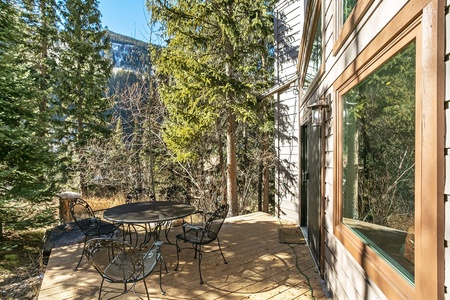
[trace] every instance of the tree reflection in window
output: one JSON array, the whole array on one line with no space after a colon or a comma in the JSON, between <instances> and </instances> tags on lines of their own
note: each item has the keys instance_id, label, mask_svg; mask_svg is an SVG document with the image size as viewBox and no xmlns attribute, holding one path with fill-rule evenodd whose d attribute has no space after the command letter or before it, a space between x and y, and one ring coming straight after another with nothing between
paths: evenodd
<instances>
[{"instance_id":1,"label":"tree reflection in window","mask_svg":"<svg viewBox=\"0 0 450 300\"><path fill-rule=\"evenodd\" d=\"M303 89L305 92L319 71L322 63L322 37L321 14L321 10L318 14L319 18L315 33L311 52L309 58L307 70L304 79L303 85Z\"/></svg>"},{"instance_id":2,"label":"tree reflection in window","mask_svg":"<svg viewBox=\"0 0 450 300\"><path fill-rule=\"evenodd\" d=\"M343 96L343 137L342 144L343 154L342 213L345 223L382 256L393 264L400 272L413 281L414 265L414 174L415 152L415 43L412 43Z\"/></svg>"},{"instance_id":3,"label":"tree reflection in window","mask_svg":"<svg viewBox=\"0 0 450 300\"><path fill-rule=\"evenodd\" d=\"M357 0L341 0L343 1L342 6L343 7L342 14L342 25L347 20L350 14L355 6L357 2Z\"/></svg>"}]
</instances>

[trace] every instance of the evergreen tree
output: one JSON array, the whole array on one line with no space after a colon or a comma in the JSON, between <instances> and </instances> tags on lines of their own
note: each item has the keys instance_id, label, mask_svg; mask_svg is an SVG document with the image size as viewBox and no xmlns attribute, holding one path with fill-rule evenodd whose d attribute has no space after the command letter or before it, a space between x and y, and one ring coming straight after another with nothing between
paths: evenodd
<instances>
[{"instance_id":1,"label":"evergreen tree","mask_svg":"<svg viewBox=\"0 0 450 300\"><path fill-rule=\"evenodd\" d=\"M11 1L0 0L0 134L0 219L6 222L19 218L16 207L7 203L11 201L40 201L52 194L51 180L45 175L50 173L53 160L49 148L47 140L40 135L43 131L39 118L37 101L38 95L33 76L33 67L27 55L26 46L28 42L26 32L27 28L20 18L19 6L13 5ZM3 230L0 225L0 237Z\"/></svg>"},{"instance_id":2,"label":"evergreen tree","mask_svg":"<svg viewBox=\"0 0 450 300\"><path fill-rule=\"evenodd\" d=\"M227 200L230 205L231 215L237 215L240 209L238 200L237 179L236 140L238 126L243 123L254 124L258 123L257 112L259 107L255 95L270 83L267 69L263 67L268 54L273 33L273 17L271 13L272 2L261 0L230 1L226 0L198 1L181 0L177 1L147 0L147 4L154 22L160 23L167 46L161 50L161 55L156 62L157 72L169 78L160 84L160 93L169 113L165 126L165 140L170 149L176 153L179 159L197 159L209 151L214 156L222 157L222 128L225 128L227 161L226 169L222 163L220 172L227 174ZM215 147L203 149L205 139L216 140Z\"/></svg>"},{"instance_id":3,"label":"evergreen tree","mask_svg":"<svg viewBox=\"0 0 450 300\"><path fill-rule=\"evenodd\" d=\"M100 21L100 13L98 9L98 0L67 0L60 4L61 8L62 26L60 35L62 48L59 55L59 67L60 67L56 89L58 111L58 119L61 123L58 129L58 140L61 141L60 150L65 151L68 159L76 158L68 164L76 165L79 176L79 183L82 194L86 193L85 171L86 167L86 162L82 160L83 156L81 152L84 146L91 138L108 133L106 125L108 104L104 97L104 93L111 70L111 62L104 54L110 49L110 45L106 30L102 28Z\"/></svg>"},{"instance_id":4,"label":"evergreen tree","mask_svg":"<svg viewBox=\"0 0 450 300\"><path fill-rule=\"evenodd\" d=\"M51 124L48 119L51 114L49 110L51 106L51 100L55 79L56 55L59 51L58 30L59 17L58 16L58 7L55 0L22 0L22 14L27 26L27 39L26 50L33 67L32 74L39 96L39 115L41 122L47 126Z\"/></svg>"},{"instance_id":5,"label":"evergreen tree","mask_svg":"<svg viewBox=\"0 0 450 300\"><path fill-rule=\"evenodd\" d=\"M26 25L24 52L30 65L30 75L33 81L35 109L38 113L36 116L39 124L39 132L37 133L42 143L46 142L50 148L54 140L53 133L54 125L52 119L53 113L52 109L54 100L54 87L56 82L57 54L60 51L59 46L58 25L60 20L58 15L59 9L55 0L21 0L21 16ZM52 151L48 155L54 163L53 168L48 170L45 176L49 184L56 185L60 183L57 174L56 154Z\"/></svg>"}]
</instances>

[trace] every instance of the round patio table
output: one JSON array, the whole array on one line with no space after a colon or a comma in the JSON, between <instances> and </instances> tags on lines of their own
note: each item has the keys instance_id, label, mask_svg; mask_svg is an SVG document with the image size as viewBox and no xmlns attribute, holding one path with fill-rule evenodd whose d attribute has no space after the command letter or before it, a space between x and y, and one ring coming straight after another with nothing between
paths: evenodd
<instances>
[{"instance_id":1,"label":"round patio table","mask_svg":"<svg viewBox=\"0 0 450 300\"><path fill-rule=\"evenodd\" d=\"M137 202L119 205L105 210L103 215L106 220L116 223L126 224L132 226L136 224L144 224L145 234L144 242L141 245L141 249L151 238L154 234L155 239L159 241L159 234L162 226L166 225L166 238L169 243L171 242L167 238L168 233L167 228L170 230L170 221L183 218L192 214L196 211L195 207L189 204L169 201L153 201L149 202ZM151 224L154 224L153 231Z\"/></svg>"},{"instance_id":2,"label":"round patio table","mask_svg":"<svg viewBox=\"0 0 450 300\"><path fill-rule=\"evenodd\" d=\"M169 201L152 201L150 202L137 202L119 205L105 210L104 215L105 219L113 222L130 224L155 223L169 221L186 217L195 212L195 207L189 204Z\"/></svg>"}]
</instances>

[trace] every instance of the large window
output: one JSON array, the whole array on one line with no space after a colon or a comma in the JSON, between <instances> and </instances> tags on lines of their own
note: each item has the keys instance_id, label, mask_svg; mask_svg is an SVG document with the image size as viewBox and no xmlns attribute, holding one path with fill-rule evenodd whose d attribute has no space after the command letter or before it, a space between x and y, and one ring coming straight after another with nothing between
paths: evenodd
<instances>
[{"instance_id":1,"label":"large window","mask_svg":"<svg viewBox=\"0 0 450 300\"><path fill-rule=\"evenodd\" d=\"M375 0L367 0L363 1L353 0L339 0L336 6L336 30L338 33L336 41L333 47L333 53L336 54L338 52L349 37L355 30L357 26L367 11L374 1Z\"/></svg>"},{"instance_id":2,"label":"large window","mask_svg":"<svg viewBox=\"0 0 450 300\"><path fill-rule=\"evenodd\" d=\"M357 0L342 0L342 24L344 24L348 18L350 14L355 6L357 2Z\"/></svg>"},{"instance_id":3,"label":"large window","mask_svg":"<svg viewBox=\"0 0 450 300\"><path fill-rule=\"evenodd\" d=\"M322 64L322 28L321 15L321 11L319 10L317 23L315 32L314 37L312 41L312 46L311 50L303 83L303 89L305 92L319 72Z\"/></svg>"},{"instance_id":4,"label":"large window","mask_svg":"<svg viewBox=\"0 0 450 300\"><path fill-rule=\"evenodd\" d=\"M444 288L444 166L444 144L445 130L444 115L445 71L443 62L444 52L444 6L436 2L424 0L418 5L418 1L408 1L402 8L349 63L333 84L337 95L332 108L335 113L333 171L333 233L352 258L362 269L365 277L375 284L388 299L442 299ZM356 4L345 26L362 4L371 4L372 0L359 0ZM346 50L358 44L356 40L345 47L341 59L348 59Z\"/></svg>"},{"instance_id":5,"label":"large window","mask_svg":"<svg viewBox=\"0 0 450 300\"><path fill-rule=\"evenodd\" d=\"M304 93L302 96L304 99L308 98L308 91L312 85L313 87L324 71L323 28L323 20L322 0L309 1L306 11L305 20L303 31L304 33L300 45L298 69L300 80L300 85Z\"/></svg>"},{"instance_id":6,"label":"large window","mask_svg":"<svg viewBox=\"0 0 450 300\"><path fill-rule=\"evenodd\" d=\"M414 281L414 197L415 131L415 71L416 46L414 41L396 55L390 59L364 80L343 95L342 170L342 221L368 245L410 281Z\"/></svg>"}]
</instances>

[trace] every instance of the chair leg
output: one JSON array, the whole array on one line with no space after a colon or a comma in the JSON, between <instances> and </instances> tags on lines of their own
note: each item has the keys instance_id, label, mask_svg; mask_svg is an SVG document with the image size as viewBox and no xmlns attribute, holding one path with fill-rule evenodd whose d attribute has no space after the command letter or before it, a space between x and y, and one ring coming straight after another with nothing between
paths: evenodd
<instances>
[{"instance_id":1,"label":"chair leg","mask_svg":"<svg viewBox=\"0 0 450 300\"><path fill-rule=\"evenodd\" d=\"M179 253L181 250L178 244L178 241L180 240L176 239L176 246L177 260L177 264L174 270L177 271L179 266Z\"/></svg>"},{"instance_id":2,"label":"chair leg","mask_svg":"<svg viewBox=\"0 0 450 300\"><path fill-rule=\"evenodd\" d=\"M165 295L165 292L162 287L162 264L164 259L162 259L164 258L160 259L160 267L159 278L159 282L160 288L162 295ZM166 270L167 273L167 268L165 264L165 261L164 263Z\"/></svg>"},{"instance_id":3,"label":"chair leg","mask_svg":"<svg viewBox=\"0 0 450 300\"><path fill-rule=\"evenodd\" d=\"M195 244L194 251L195 249L194 254L194 259L197 259L197 253L199 250L198 249L199 245Z\"/></svg>"},{"instance_id":4,"label":"chair leg","mask_svg":"<svg viewBox=\"0 0 450 300\"><path fill-rule=\"evenodd\" d=\"M219 244L219 249L225 264L227 264L227 262L222 251L219 238L217 236L218 246Z\"/></svg>"},{"instance_id":5,"label":"chair leg","mask_svg":"<svg viewBox=\"0 0 450 300\"><path fill-rule=\"evenodd\" d=\"M198 252L198 266L200 278L200 284L203 284L204 283L202 278L201 265L202 256L201 249L201 245L198 245L198 249L196 246L196 252Z\"/></svg>"},{"instance_id":6,"label":"chair leg","mask_svg":"<svg viewBox=\"0 0 450 300\"><path fill-rule=\"evenodd\" d=\"M167 265L165 260L163 256L160 257L162 258L160 258L162 262L163 264L164 262L165 272L168 273Z\"/></svg>"},{"instance_id":7,"label":"chair leg","mask_svg":"<svg viewBox=\"0 0 450 300\"><path fill-rule=\"evenodd\" d=\"M148 300L150 300L150 299L147 286L145 279L145 278L144 276L143 281L144 285Z\"/></svg>"},{"instance_id":8,"label":"chair leg","mask_svg":"<svg viewBox=\"0 0 450 300\"><path fill-rule=\"evenodd\" d=\"M102 277L101 285L100 286L98 300L102 299L101 298L102 289L104 281L104 277Z\"/></svg>"},{"instance_id":9,"label":"chair leg","mask_svg":"<svg viewBox=\"0 0 450 300\"><path fill-rule=\"evenodd\" d=\"M85 248L87 239L86 235L85 237L83 247L82 253L79 260L77 265L74 269L75 272L78 268L85 253Z\"/></svg>"}]
</instances>

